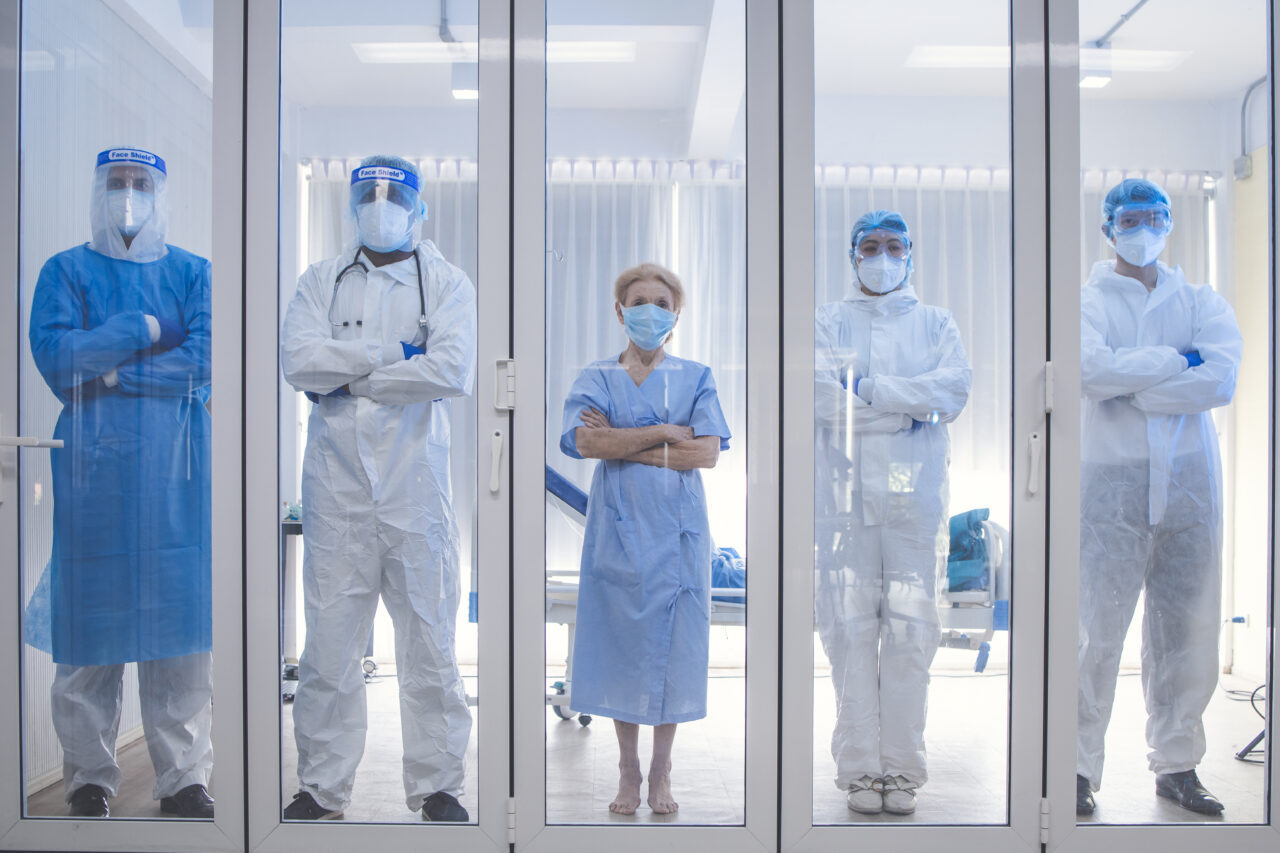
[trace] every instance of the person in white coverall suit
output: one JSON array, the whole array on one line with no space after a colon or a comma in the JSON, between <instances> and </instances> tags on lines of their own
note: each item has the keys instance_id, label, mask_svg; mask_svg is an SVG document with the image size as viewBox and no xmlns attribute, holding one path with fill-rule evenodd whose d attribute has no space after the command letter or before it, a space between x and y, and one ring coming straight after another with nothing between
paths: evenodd
<instances>
[{"instance_id":1,"label":"person in white coverall suit","mask_svg":"<svg viewBox=\"0 0 1280 853\"><path fill-rule=\"evenodd\" d=\"M954 320L946 309L921 304L911 284L911 242L906 224L898 212L877 210L860 217L852 230L850 254L856 269L856 288L842 301L821 306L816 314L816 412L818 549L815 582L816 622L831 668L838 706L831 749L838 770L835 781L856 813L913 813L917 789L927 781L924 735L929 669L941 636L935 600L939 569L944 560L949 454L948 423L957 419L968 399L972 373Z\"/></svg>"},{"instance_id":2,"label":"person in white coverall suit","mask_svg":"<svg viewBox=\"0 0 1280 853\"><path fill-rule=\"evenodd\" d=\"M365 747L366 709L361 659L380 595L393 621L403 744L403 777L407 806L429 821L467 821L469 816L457 799L463 787L466 751L472 722L454 653L455 622L460 592L458 535L450 492L448 398L469 395L473 385L476 336L475 292L465 273L448 263L430 241L415 239L425 212L416 167L397 157L371 157L352 173L351 204L361 245L308 268L285 315L281 358L286 381L318 402L310 415L302 481L306 637L293 711L300 791L283 813L287 820L339 819L351 798L353 778Z\"/></svg>"},{"instance_id":3,"label":"person in white coverall suit","mask_svg":"<svg viewBox=\"0 0 1280 853\"><path fill-rule=\"evenodd\" d=\"M1173 223L1168 195L1152 181L1127 178L1109 192L1102 205L1102 230L1116 251L1115 260L1096 263L1081 294L1081 380L1084 403L1082 439L1077 813L1090 814L1102 777L1105 734L1113 704L1122 647L1140 592L1145 592L1142 652L1142 682L1148 716L1149 767L1156 775L1156 793L1200 814L1218 814L1224 805L1201 785L1194 770L1207 750L1202 715L1216 686L1220 613L1222 521L1221 463L1211 411L1231 402L1243 346L1234 313L1223 297L1207 285L1189 285L1181 269L1157 262Z\"/></svg>"}]
</instances>

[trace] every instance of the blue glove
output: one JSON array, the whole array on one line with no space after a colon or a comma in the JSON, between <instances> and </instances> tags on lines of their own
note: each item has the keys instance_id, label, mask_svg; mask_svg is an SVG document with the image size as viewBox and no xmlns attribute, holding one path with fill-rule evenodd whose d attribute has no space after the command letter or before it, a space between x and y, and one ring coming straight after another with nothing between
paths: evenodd
<instances>
[{"instance_id":1,"label":"blue glove","mask_svg":"<svg viewBox=\"0 0 1280 853\"><path fill-rule=\"evenodd\" d=\"M1203 360L1198 351L1196 350L1191 350L1183 354L1183 357L1187 360L1189 368L1203 364Z\"/></svg>"},{"instance_id":2,"label":"blue glove","mask_svg":"<svg viewBox=\"0 0 1280 853\"><path fill-rule=\"evenodd\" d=\"M319 395L318 393L309 391L304 392L304 396L312 403L317 405L321 396L328 397L334 397L351 396L347 386L343 386L336 389L323 395Z\"/></svg>"},{"instance_id":3,"label":"blue glove","mask_svg":"<svg viewBox=\"0 0 1280 853\"><path fill-rule=\"evenodd\" d=\"M181 326L163 318L156 317L160 330L160 335L154 346L164 350L169 350L179 346L186 340L186 332Z\"/></svg>"},{"instance_id":4,"label":"blue glove","mask_svg":"<svg viewBox=\"0 0 1280 853\"><path fill-rule=\"evenodd\" d=\"M415 355L420 355L425 354L425 348L418 347L403 341L401 342L404 354L406 360L411 358Z\"/></svg>"}]
</instances>

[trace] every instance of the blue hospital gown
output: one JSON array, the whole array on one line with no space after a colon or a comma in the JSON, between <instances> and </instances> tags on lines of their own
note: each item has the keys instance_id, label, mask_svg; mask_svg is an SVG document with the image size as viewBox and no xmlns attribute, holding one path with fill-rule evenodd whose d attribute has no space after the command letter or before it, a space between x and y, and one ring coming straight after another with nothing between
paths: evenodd
<instances>
[{"instance_id":1,"label":"blue hospital gown","mask_svg":"<svg viewBox=\"0 0 1280 853\"><path fill-rule=\"evenodd\" d=\"M591 482L582 557L573 657L572 710L631 723L657 725L695 720L706 716L711 539L700 471L678 471L622 460L599 460ZM564 454L580 459L574 436L588 406L604 413L614 428L632 428L667 423L692 426L695 436L719 436L721 450L728 450L730 436L709 367L668 355L638 387L617 359L594 362L578 376L565 403L561 447Z\"/></svg>"},{"instance_id":2,"label":"blue hospital gown","mask_svg":"<svg viewBox=\"0 0 1280 853\"><path fill-rule=\"evenodd\" d=\"M206 406L210 393L210 262L172 245L163 257L143 264L110 258L82 245L51 257L42 268L33 296L29 335L35 365L63 407L53 435L66 445L51 451L53 498L53 544L49 574L53 660L68 665L102 665L183 656L211 649L210 416ZM165 351L151 343L145 313L174 322L187 332L181 346ZM109 388L102 378L115 368L118 384Z\"/></svg>"}]
</instances>

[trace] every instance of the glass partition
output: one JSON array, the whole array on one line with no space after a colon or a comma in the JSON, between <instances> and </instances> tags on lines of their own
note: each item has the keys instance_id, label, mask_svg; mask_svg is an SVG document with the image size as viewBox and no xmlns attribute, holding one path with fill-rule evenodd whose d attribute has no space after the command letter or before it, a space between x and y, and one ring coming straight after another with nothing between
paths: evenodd
<instances>
[{"instance_id":1,"label":"glass partition","mask_svg":"<svg viewBox=\"0 0 1280 853\"><path fill-rule=\"evenodd\" d=\"M471 713L479 692L476 493L476 348L478 31L476 2L413 4L387 0L358 4L288 0L282 3L280 141L281 471L282 704L281 807L285 821L476 822L476 732Z\"/></svg>"},{"instance_id":2,"label":"glass partition","mask_svg":"<svg viewBox=\"0 0 1280 853\"><path fill-rule=\"evenodd\" d=\"M746 505L745 3L699 0L680 4L550 2L547 6L546 362L546 818L549 823L620 823L740 824L744 823L745 635Z\"/></svg>"},{"instance_id":3,"label":"glass partition","mask_svg":"<svg viewBox=\"0 0 1280 853\"><path fill-rule=\"evenodd\" d=\"M1114 4L1085 0L1080 4L1081 250L1082 430L1077 815L1083 823L1264 822L1267 771L1261 737L1268 668L1271 434L1272 272L1269 13L1265 0L1226 0L1188 27L1181 6L1149 3L1123 19Z\"/></svg>"},{"instance_id":4,"label":"glass partition","mask_svg":"<svg viewBox=\"0 0 1280 853\"><path fill-rule=\"evenodd\" d=\"M211 375L212 55L213 0L135 5L79 0L21 4L21 175L19 300L23 314L20 371L20 434L56 440L52 450L25 451L20 475L21 581L24 598L22 676L24 813L31 817L209 819L213 817L211 560L210 555Z\"/></svg>"},{"instance_id":5,"label":"glass partition","mask_svg":"<svg viewBox=\"0 0 1280 853\"><path fill-rule=\"evenodd\" d=\"M814 4L815 174L815 413L813 732L813 823L875 822L1001 824L1008 818L1011 596L1013 310L1011 193L1010 6L1001 0L947 6L918 1L878 7L819 0Z\"/></svg>"}]
</instances>

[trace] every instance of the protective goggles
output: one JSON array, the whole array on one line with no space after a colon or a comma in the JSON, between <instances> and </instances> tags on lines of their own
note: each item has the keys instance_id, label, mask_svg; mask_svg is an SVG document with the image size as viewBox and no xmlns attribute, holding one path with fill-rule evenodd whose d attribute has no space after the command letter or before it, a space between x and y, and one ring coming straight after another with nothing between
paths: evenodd
<instances>
[{"instance_id":1,"label":"protective goggles","mask_svg":"<svg viewBox=\"0 0 1280 853\"><path fill-rule=\"evenodd\" d=\"M419 212L421 205L418 181L412 174L396 168L378 166L370 166L357 169L351 175L351 204L356 206L382 200L390 201L414 213Z\"/></svg>"},{"instance_id":2,"label":"protective goggles","mask_svg":"<svg viewBox=\"0 0 1280 853\"><path fill-rule=\"evenodd\" d=\"M895 232L882 229L876 229L860 235L859 239L852 248L850 253L852 257L858 260L862 260L884 254L897 259L907 259L910 254L910 240Z\"/></svg>"},{"instance_id":3,"label":"protective goggles","mask_svg":"<svg viewBox=\"0 0 1280 853\"><path fill-rule=\"evenodd\" d=\"M1171 211L1168 205L1161 203L1142 203L1117 206L1113 214L1112 223L1115 234L1123 234L1144 226L1166 234L1171 230L1173 222Z\"/></svg>"}]
</instances>

